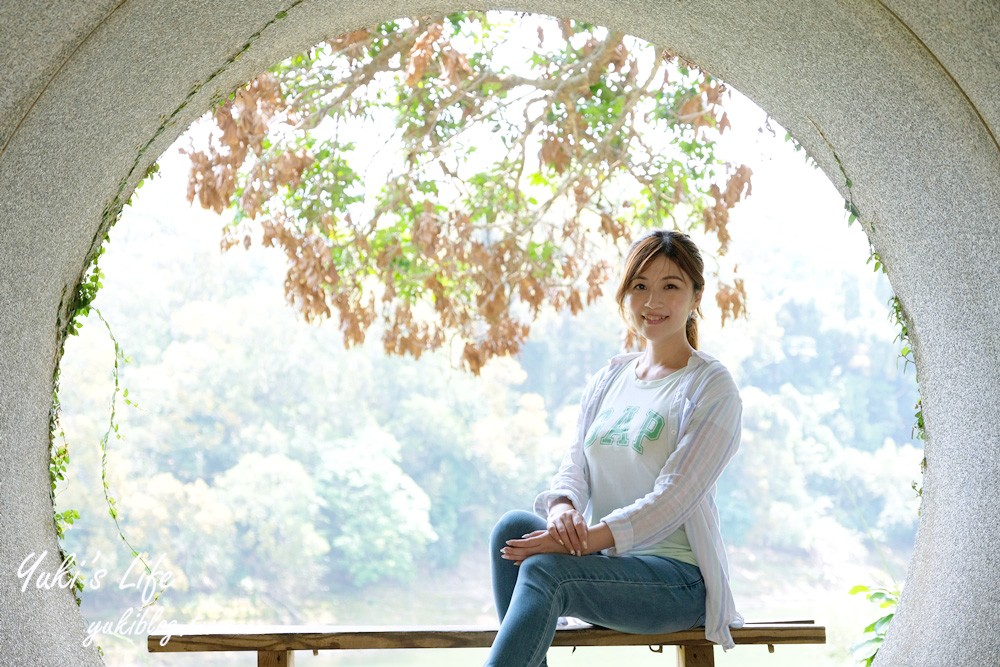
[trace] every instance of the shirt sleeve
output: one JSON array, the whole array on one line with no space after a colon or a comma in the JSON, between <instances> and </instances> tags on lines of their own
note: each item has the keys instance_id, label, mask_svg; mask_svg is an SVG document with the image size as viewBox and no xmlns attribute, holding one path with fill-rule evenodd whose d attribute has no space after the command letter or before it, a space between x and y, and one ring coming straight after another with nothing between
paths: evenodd
<instances>
[{"instance_id":1,"label":"shirt sleeve","mask_svg":"<svg viewBox=\"0 0 1000 667\"><path fill-rule=\"evenodd\" d=\"M742 404L737 388L727 370L721 366L706 381L703 390L697 391L682 413L676 450L666 461L654 483L653 490L629 505L613 511L602 519L609 527L614 538L614 546L603 551L607 555L621 555L633 550L646 548L664 539L681 527L711 489L740 446Z\"/></svg>"},{"instance_id":2,"label":"shirt sleeve","mask_svg":"<svg viewBox=\"0 0 1000 667\"><path fill-rule=\"evenodd\" d=\"M583 393L577 422L576 437L564 456L559 469L552 479L549 488L538 495L534 503L534 512L542 517L547 517L550 503L558 497L567 497L578 512L583 513L590 499L590 482L587 463L584 451L584 443L588 426L587 416L595 393L607 369L606 366L591 378Z\"/></svg>"}]
</instances>

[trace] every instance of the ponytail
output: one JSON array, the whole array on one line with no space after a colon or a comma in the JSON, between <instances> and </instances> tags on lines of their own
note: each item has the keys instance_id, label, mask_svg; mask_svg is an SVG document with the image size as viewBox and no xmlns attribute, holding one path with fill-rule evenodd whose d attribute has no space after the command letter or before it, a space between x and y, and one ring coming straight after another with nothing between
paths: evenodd
<instances>
[{"instance_id":1,"label":"ponytail","mask_svg":"<svg viewBox=\"0 0 1000 667\"><path fill-rule=\"evenodd\" d=\"M693 310L686 322L686 336L688 341L692 348L698 349L698 323Z\"/></svg>"}]
</instances>

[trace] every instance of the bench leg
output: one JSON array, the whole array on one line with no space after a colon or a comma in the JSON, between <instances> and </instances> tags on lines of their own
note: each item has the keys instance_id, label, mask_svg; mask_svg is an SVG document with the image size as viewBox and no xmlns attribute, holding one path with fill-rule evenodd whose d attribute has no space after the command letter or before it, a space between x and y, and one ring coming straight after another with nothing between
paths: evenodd
<instances>
[{"instance_id":1,"label":"bench leg","mask_svg":"<svg viewBox=\"0 0 1000 667\"><path fill-rule=\"evenodd\" d=\"M258 651L258 667L294 667L294 655L293 651Z\"/></svg>"},{"instance_id":2,"label":"bench leg","mask_svg":"<svg viewBox=\"0 0 1000 667\"><path fill-rule=\"evenodd\" d=\"M680 645L678 653L678 667L715 667L713 645L703 646Z\"/></svg>"}]
</instances>

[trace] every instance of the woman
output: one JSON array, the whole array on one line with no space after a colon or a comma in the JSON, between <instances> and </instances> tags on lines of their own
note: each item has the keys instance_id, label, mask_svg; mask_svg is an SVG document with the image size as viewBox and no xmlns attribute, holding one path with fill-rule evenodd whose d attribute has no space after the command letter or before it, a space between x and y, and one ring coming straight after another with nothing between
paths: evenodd
<instances>
[{"instance_id":1,"label":"woman","mask_svg":"<svg viewBox=\"0 0 1000 667\"><path fill-rule=\"evenodd\" d=\"M534 512L509 511L496 525L491 540L494 598L501 625L486 665L497 667L532 667L543 665L559 616L572 616L601 626L632 633L672 632L705 625L707 638L729 650L734 644L728 629L742 626L729 586L727 561L714 499L715 482L740 445L741 400L730 373L719 361L697 350L697 312L704 289L703 260L689 236L673 231L654 231L635 242L630 249L616 297L622 317L633 332L645 340L644 351L616 356L589 381L583 396L577 434L549 488L535 499Z\"/></svg>"}]
</instances>

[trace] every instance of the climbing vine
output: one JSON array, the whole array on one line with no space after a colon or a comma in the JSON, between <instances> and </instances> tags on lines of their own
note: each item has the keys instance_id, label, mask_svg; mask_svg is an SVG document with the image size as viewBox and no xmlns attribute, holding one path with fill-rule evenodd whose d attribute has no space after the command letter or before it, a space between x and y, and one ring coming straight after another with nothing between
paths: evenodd
<instances>
[{"instance_id":1,"label":"climbing vine","mask_svg":"<svg viewBox=\"0 0 1000 667\"><path fill-rule=\"evenodd\" d=\"M50 481L50 495L53 506L55 531L60 544L60 554L73 585L72 589L77 606L81 604L80 595L84 588L84 577L76 576L78 568L74 554L66 553L62 543L67 528L81 518L79 512L73 508L60 512L56 510L56 499L59 483L66 479L70 462L69 445L65 431L60 421L61 403L59 396L60 377L59 372L61 358L64 352L64 344L59 346L59 352L53 378L53 402L50 412L50 463L49 467ZM104 242L97 250L77 289L72 312L65 329L66 335L78 335L83 321L89 313L93 302L102 284L103 274L99 266L99 260L104 252Z\"/></svg>"},{"instance_id":2,"label":"climbing vine","mask_svg":"<svg viewBox=\"0 0 1000 667\"><path fill-rule=\"evenodd\" d=\"M50 481L50 495L55 509L55 499L58 493L57 488L60 482L65 480L70 462L69 448L65 433L59 422L58 373L53 394L53 406L50 413L50 439L52 443L49 469ZM59 512L54 509L54 523L57 537L61 546L67 528L80 518L78 511L69 509ZM75 602L79 606L81 602L79 595L83 589L82 578L72 577ZM61 556L66 562L71 575L77 570L74 556L62 552ZM60 444L55 444L55 437L59 438Z\"/></svg>"},{"instance_id":3,"label":"climbing vine","mask_svg":"<svg viewBox=\"0 0 1000 667\"><path fill-rule=\"evenodd\" d=\"M271 25L287 17L288 12L305 0L294 0L276 14L257 31L215 71L193 87L177 107L168 115L161 117L161 123L137 152L131 170L119 181L116 193L104 208L97 234L91 244L93 250L69 305L66 304L66 289L57 312L57 355L53 377L53 400L49 417L50 479L50 495L53 505L53 519L61 556L66 566L67 575L73 582L73 593L77 605L81 604L84 577L77 576L78 566L74 554L67 554L62 544L67 528L80 519L78 510L69 509L59 512L55 510L59 484L67 478L70 462L69 444L60 420L61 404L59 396L60 378L59 370L68 335L78 335L84 321L93 311L104 325L114 345L115 357L113 368L114 389L111 401L108 428L100 439L102 487L109 513L123 542L127 545L133 558L139 558L148 576L153 574L149 564L127 539L121 526L119 510L108 481L108 448L113 433L115 441L123 438L117 418L117 400L120 393L126 405L136 406L120 383L120 369L128 360L112 331L110 325L93 303L103 284L104 275L98 263L110 239L108 232L118 221L124 208L131 200L123 201L130 181L153 145L170 126L174 125L185 108L202 89L220 76L247 51ZM154 161L134 188L133 194L158 172L159 165ZM154 577L157 587L150 604L158 600L164 588L161 577ZM215 93L211 104L218 106L227 96L223 93ZM98 653L104 655L99 646Z\"/></svg>"},{"instance_id":4,"label":"climbing vine","mask_svg":"<svg viewBox=\"0 0 1000 667\"><path fill-rule=\"evenodd\" d=\"M904 361L904 372L911 363L916 369L916 360L909 336L909 317L902 303L894 294L889 300L890 316L898 331L895 341L901 345L899 356ZM861 219L861 213L854 199L853 190L853 183L842 161L829 140L814 121L813 126L827 145L842 175L847 192L844 207L848 215L848 226ZM918 399L914 407L916 411L914 415L915 420L912 432L914 438L922 441L924 437L924 422L922 410L922 400ZM873 271L886 274L885 265L869 240L869 257L866 263L873 264ZM786 140L790 141L799 149L799 144L787 133ZM913 487L919 497L921 494L921 489L915 481ZM926 457L921 463L921 474L926 470ZM869 222L867 235L870 239L872 227Z\"/></svg>"},{"instance_id":5,"label":"climbing vine","mask_svg":"<svg viewBox=\"0 0 1000 667\"><path fill-rule=\"evenodd\" d=\"M101 312L93 304L103 284L104 274L99 264L111 237L106 233L80 283L66 327L66 335L79 335L84 320L93 313L103 325L114 347L114 358L112 370L113 390L109 407L108 426L99 441L101 456L101 478L103 495L111 518L121 539L129 549L131 556L140 562L149 576L157 583L149 604L155 603L167 586L161 578L154 573L145 556L136 549L128 539L120 521L121 514L108 479L108 459L110 442L124 439L118 416L119 395L127 406L137 407L137 403L129 398L129 391L121 384L121 369L129 360L114 334L110 324ZM74 554L66 552L62 545L67 527L81 518L79 512L71 508L60 512L55 509L58 484L66 479L70 460L68 440L60 420L61 404L59 396L59 364L57 364L53 382L53 404L50 414L50 480L56 533L60 543L60 552L73 586L75 600L80 606L85 577L78 576L78 565ZM136 187L136 192L159 171L155 163ZM60 360L64 352L64 343L60 348ZM117 221L117 215L109 227Z\"/></svg>"},{"instance_id":6,"label":"climbing vine","mask_svg":"<svg viewBox=\"0 0 1000 667\"><path fill-rule=\"evenodd\" d=\"M851 647L853 656L866 667L872 664L893 619L901 594L900 588L895 585L891 588L859 585L850 589L849 594L864 593L869 601L878 604L885 613L864 628L863 640ZM909 335L910 318L898 296L893 294L888 302L890 310L889 317L899 331L894 341L900 344L899 357L904 361L904 372L911 363L916 370L916 361ZM848 174L845 166L830 141L815 122L811 121L815 129L827 145L842 175L847 193L844 204L849 227L856 221L863 222L861 212L854 199L853 182ZM919 397L915 405L914 422L911 433L913 438L924 441L924 422L922 410L922 401ZM872 225L869 221L866 235L869 239L869 257L866 263L871 264L875 272L887 273L884 263L870 241ZM911 484L918 497L922 497L922 485L915 481ZM926 472L927 460L925 455L920 464L921 477ZM796 151L801 147L788 133L785 138L796 145Z\"/></svg>"}]
</instances>

